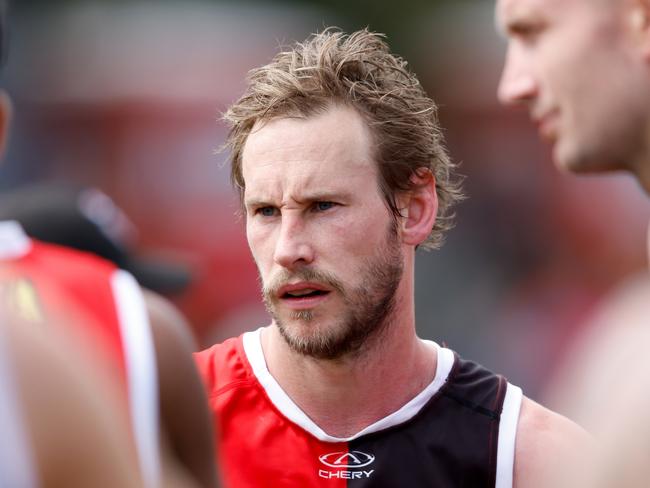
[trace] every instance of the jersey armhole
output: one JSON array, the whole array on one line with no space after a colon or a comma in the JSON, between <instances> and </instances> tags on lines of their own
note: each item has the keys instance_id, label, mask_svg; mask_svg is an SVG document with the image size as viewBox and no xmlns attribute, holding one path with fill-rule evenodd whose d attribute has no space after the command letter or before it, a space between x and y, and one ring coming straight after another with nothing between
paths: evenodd
<instances>
[{"instance_id":1,"label":"jersey armhole","mask_svg":"<svg viewBox=\"0 0 650 488\"><path fill-rule=\"evenodd\" d=\"M514 461L516 437L519 416L523 394L520 388L509 383L508 382L499 423L497 458L496 481L495 488L512 488L513 484Z\"/></svg>"},{"instance_id":2,"label":"jersey armhole","mask_svg":"<svg viewBox=\"0 0 650 488\"><path fill-rule=\"evenodd\" d=\"M111 280L119 321L127 372L130 413L134 435L139 457L141 472L147 488L160 487L161 475L161 464L159 454L159 405L157 365L151 327L142 291L132 275L122 270L115 270Z\"/></svg>"}]
</instances>

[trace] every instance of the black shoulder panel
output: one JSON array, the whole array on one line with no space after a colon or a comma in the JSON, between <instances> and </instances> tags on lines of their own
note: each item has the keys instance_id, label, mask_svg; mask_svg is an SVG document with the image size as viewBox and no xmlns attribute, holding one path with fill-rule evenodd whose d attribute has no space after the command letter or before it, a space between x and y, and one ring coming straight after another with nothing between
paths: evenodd
<instances>
[{"instance_id":1,"label":"black shoulder panel","mask_svg":"<svg viewBox=\"0 0 650 488\"><path fill-rule=\"evenodd\" d=\"M366 473L353 473L357 469L352 466L348 486L356 488L366 487L449 488L459 487L470 488L494 487L496 475L496 459L498 440L499 421L507 384L505 379L470 361L463 360L456 356L448 380L415 417L407 422L382 431L365 436L350 442L349 449L365 459L375 458L371 463L358 469Z\"/></svg>"}]
</instances>

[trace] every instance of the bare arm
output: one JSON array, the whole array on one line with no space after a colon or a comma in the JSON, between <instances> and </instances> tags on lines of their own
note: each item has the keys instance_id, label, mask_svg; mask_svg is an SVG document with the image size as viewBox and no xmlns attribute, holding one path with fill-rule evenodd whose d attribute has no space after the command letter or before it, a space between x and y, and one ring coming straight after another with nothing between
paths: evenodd
<instances>
[{"instance_id":1,"label":"bare arm","mask_svg":"<svg viewBox=\"0 0 650 488\"><path fill-rule=\"evenodd\" d=\"M46 329L35 330L33 325L15 321L5 325L12 363L18 385L22 410L29 434L34 462L42 488L53 488L63 486L109 488L118 487L135 488L142 487L126 414L120 416L120 405L105 377L57 336Z\"/></svg>"},{"instance_id":2,"label":"bare arm","mask_svg":"<svg viewBox=\"0 0 650 488\"><path fill-rule=\"evenodd\" d=\"M151 321L157 355L160 389L161 419L164 441L168 444L168 452L163 452L163 463L176 462L176 473L171 476L177 479L184 479L183 486L189 484L206 488L218 486L215 464L216 460L213 438L213 429L206 394L191 355L196 348L187 322L171 303L152 292L144 291L145 298ZM170 471L166 469L168 478Z\"/></svg>"}]
</instances>

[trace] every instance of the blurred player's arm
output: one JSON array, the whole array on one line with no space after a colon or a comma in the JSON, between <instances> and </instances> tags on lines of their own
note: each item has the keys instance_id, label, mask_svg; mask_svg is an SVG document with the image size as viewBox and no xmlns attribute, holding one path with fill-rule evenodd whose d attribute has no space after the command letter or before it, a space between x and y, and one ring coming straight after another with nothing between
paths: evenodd
<instances>
[{"instance_id":1,"label":"blurred player's arm","mask_svg":"<svg viewBox=\"0 0 650 488\"><path fill-rule=\"evenodd\" d=\"M513 487L518 488L540 488L572 486L567 477L576 472L576 467L587 466L592 459L595 440L585 430L570 420L542 406L528 398L523 397L516 438L514 477Z\"/></svg>"},{"instance_id":2,"label":"blurred player's arm","mask_svg":"<svg viewBox=\"0 0 650 488\"><path fill-rule=\"evenodd\" d=\"M128 427L128 419L115 414L119 408L110 394L112 386L104 383L103 376L94 372L93 368L53 333L16 320L3 324L18 385L23 416L27 424L34 464L40 488L77 487L116 488L137 488L142 486L134 449Z\"/></svg>"},{"instance_id":3,"label":"blurred player's arm","mask_svg":"<svg viewBox=\"0 0 650 488\"><path fill-rule=\"evenodd\" d=\"M160 389L160 393L163 458L166 479L175 478L183 486L197 486L211 488L218 486L215 462L215 451L213 439L213 429L206 394L192 357L196 347L187 322L177 309L165 299L150 291L143 290L152 326L157 356ZM170 467L169 462L176 465Z\"/></svg>"}]
</instances>

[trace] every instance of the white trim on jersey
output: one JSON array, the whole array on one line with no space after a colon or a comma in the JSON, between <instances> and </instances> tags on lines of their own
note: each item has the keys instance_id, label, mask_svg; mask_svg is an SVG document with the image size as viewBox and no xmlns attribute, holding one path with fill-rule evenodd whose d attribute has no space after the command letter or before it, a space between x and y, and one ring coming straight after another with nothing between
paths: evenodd
<instances>
[{"instance_id":1,"label":"white trim on jersey","mask_svg":"<svg viewBox=\"0 0 650 488\"><path fill-rule=\"evenodd\" d=\"M512 488L513 484L513 480L515 449L515 443L520 410L523 396L521 388L508 383L500 419L498 437L497 461L496 478L495 488Z\"/></svg>"},{"instance_id":2,"label":"white trim on jersey","mask_svg":"<svg viewBox=\"0 0 650 488\"><path fill-rule=\"evenodd\" d=\"M243 342L245 353L256 377L267 393L271 401L285 417L305 430L321 441L330 442L348 442L364 435L379 431L405 422L415 416L442 386L446 381L454 362L454 355L452 351L441 347L431 341L426 341L431 347L436 349L438 358L436 374L432 382L428 385L417 395L398 410L349 437L341 438L328 435L299 408L282 388L268 370L261 345L261 332L263 328L245 333L243 337Z\"/></svg>"},{"instance_id":3,"label":"white trim on jersey","mask_svg":"<svg viewBox=\"0 0 650 488\"><path fill-rule=\"evenodd\" d=\"M16 259L21 257L28 253L31 248L31 241L19 223L15 221L10 220L8 221L0 221L0 260L5 260Z\"/></svg>"},{"instance_id":4,"label":"white trim on jersey","mask_svg":"<svg viewBox=\"0 0 650 488\"><path fill-rule=\"evenodd\" d=\"M147 488L154 488L160 486L162 474L159 447L159 403L157 370L154 344L145 302L140 288L135 279L126 271L116 270L112 277L111 284L113 289L120 325L129 385L129 398L133 428L143 479Z\"/></svg>"},{"instance_id":5,"label":"white trim on jersey","mask_svg":"<svg viewBox=\"0 0 650 488\"><path fill-rule=\"evenodd\" d=\"M0 326L0 436L2 440L0 444L0 487L5 488L17 487L26 488L36 488L38 484L37 476L28 435L26 431L27 425L23 417L18 396L18 389L15 381L14 372L10 363L11 357L9 348L5 346L2 328Z\"/></svg>"}]
</instances>

